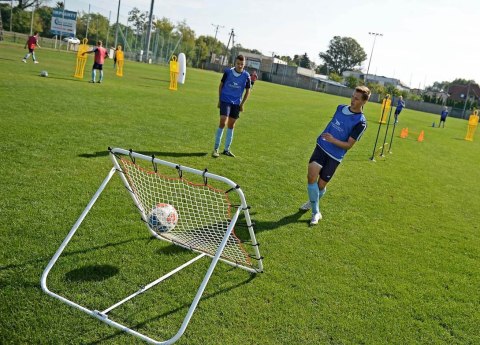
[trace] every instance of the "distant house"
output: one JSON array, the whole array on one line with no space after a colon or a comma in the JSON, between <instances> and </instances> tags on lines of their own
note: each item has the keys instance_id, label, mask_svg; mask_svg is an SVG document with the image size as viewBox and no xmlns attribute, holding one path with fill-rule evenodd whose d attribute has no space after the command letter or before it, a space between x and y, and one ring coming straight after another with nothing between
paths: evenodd
<instances>
[{"instance_id":1,"label":"distant house","mask_svg":"<svg viewBox=\"0 0 480 345\"><path fill-rule=\"evenodd\" d=\"M451 100L464 102L468 94L468 101L473 102L480 100L480 89L479 85L475 84L463 85L456 84L454 85L450 85L448 91Z\"/></svg>"},{"instance_id":2,"label":"distant house","mask_svg":"<svg viewBox=\"0 0 480 345\"><path fill-rule=\"evenodd\" d=\"M372 82L384 86L392 85L396 88L402 91L405 90L410 90L410 88L403 83L398 79L388 77L369 74L367 77L367 82ZM366 75L362 72L358 71L344 71L341 75L345 78L352 76L358 79L364 80Z\"/></svg>"}]
</instances>

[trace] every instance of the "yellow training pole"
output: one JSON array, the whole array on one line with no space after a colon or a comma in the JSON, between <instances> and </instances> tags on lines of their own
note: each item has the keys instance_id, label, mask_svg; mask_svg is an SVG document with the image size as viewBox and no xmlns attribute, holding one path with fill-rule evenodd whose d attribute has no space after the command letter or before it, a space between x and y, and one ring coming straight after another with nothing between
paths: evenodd
<instances>
[{"instance_id":1,"label":"yellow training pole","mask_svg":"<svg viewBox=\"0 0 480 345\"><path fill-rule=\"evenodd\" d=\"M385 124L386 122L388 112L389 113L391 105L391 102L390 95L386 95L382 102L381 113L381 117L379 121L379 123Z\"/></svg>"},{"instance_id":2,"label":"yellow training pole","mask_svg":"<svg viewBox=\"0 0 480 345\"><path fill-rule=\"evenodd\" d=\"M122 46L120 45L118 45L115 53L116 61L116 75L120 77L123 77L124 56L124 52L122 50Z\"/></svg>"},{"instance_id":3,"label":"yellow training pole","mask_svg":"<svg viewBox=\"0 0 480 345\"><path fill-rule=\"evenodd\" d=\"M89 39L85 38L84 38L78 48L76 60L76 64L74 77L78 78L83 79L84 75L85 66L87 61L88 55L83 53L88 52L89 48L87 44Z\"/></svg>"},{"instance_id":4,"label":"yellow training pole","mask_svg":"<svg viewBox=\"0 0 480 345\"><path fill-rule=\"evenodd\" d=\"M466 137L465 136L465 140L469 141L473 141L473 137L479 122L479 118L478 111L476 110L470 115L469 119Z\"/></svg>"},{"instance_id":5,"label":"yellow training pole","mask_svg":"<svg viewBox=\"0 0 480 345\"><path fill-rule=\"evenodd\" d=\"M178 63L177 60L177 56L173 55L170 61L170 84L169 89L172 90L177 90L177 79L179 71Z\"/></svg>"}]
</instances>

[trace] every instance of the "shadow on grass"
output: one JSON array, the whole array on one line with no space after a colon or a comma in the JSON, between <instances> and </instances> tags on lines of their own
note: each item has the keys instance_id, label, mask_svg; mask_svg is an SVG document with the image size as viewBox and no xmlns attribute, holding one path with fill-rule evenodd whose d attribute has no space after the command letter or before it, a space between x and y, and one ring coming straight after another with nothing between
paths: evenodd
<instances>
[{"instance_id":1,"label":"shadow on grass","mask_svg":"<svg viewBox=\"0 0 480 345\"><path fill-rule=\"evenodd\" d=\"M200 157L204 156L208 154L207 152L192 152L188 153L176 152L164 152L144 151L134 151L137 153L144 154L142 155L150 156L155 155L155 157L161 159L161 157L166 157L164 156L173 157ZM84 158L89 158L104 157L109 155L109 151L105 150L106 151L98 151L94 153L84 153L77 156Z\"/></svg>"},{"instance_id":2,"label":"shadow on grass","mask_svg":"<svg viewBox=\"0 0 480 345\"><path fill-rule=\"evenodd\" d=\"M170 83L170 80L167 80L155 78L144 77L143 79L157 81L166 83Z\"/></svg>"},{"instance_id":3,"label":"shadow on grass","mask_svg":"<svg viewBox=\"0 0 480 345\"><path fill-rule=\"evenodd\" d=\"M275 230L281 227L286 226L293 223L304 223L308 224L310 220L299 220L307 211L298 210L297 212L286 216L280 219L271 221L259 221L255 219L255 212L251 212L252 221L254 224L254 229L255 233L266 231ZM246 226L236 226L235 232L239 237L243 238L245 237L241 235L247 236L245 238L249 238L248 232ZM245 220L243 216L239 223L245 225Z\"/></svg>"},{"instance_id":4,"label":"shadow on grass","mask_svg":"<svg viewBox=\"0 0 480 345\"><path fill-rule=\"evenodd\" d=\"M176 308L162 314L152 317L134 325L131 325L130 328L138 331L142 327L143 327L149 323L169 316L170 315L180 312L182 309L186 310L191 306L191 302L182 305ZM237 289L251 282L256 276L255 274L250 274L248 279L245 280L234 285L215 292L210 294L206 294L201 298L200 302L207 300L221 294L227 293L227 292L232 290ZM95 341L89 343L90 345L99 344L115 338L126 333L122 331L117 331L111 335Z\"/></svg>"},{"instance_id":5,"label":"shadow on grass","mask_svg":"<svg viewBox=\"0 0 480 345\"><path fill-rule=\"evenodd\" d=\"M63 80L75 82L83 82L85 83L86 81L76 78L70 77L71 78L63 77L57 77L49 75L46 79L50 79ZM41 77L40 74L39 77Z\"/></svg>"},{"instance_id":6,"label":"shadow on grass","mask_svg":"<svg viewBox=\"0 0 480 345\"><path fill-rule=\"evenodd\" d=\"M87 253L93 251L106 248L119 246L127 243L137 241L142 241L146 238L137 238L135 239L131 239L118 242L114 243L108 243L104 245L93 247L88 248L88 249L72 251L73 252L66 252L62 253L62 256L71 256L83 253ZM0 266L0 271L11 269L15 269L23 267L32 264L49 261L51 257L46 258L44 257L33 260L28 261L18 264L12 264L8 265ZM54 254L52 251L52 256ZM46 263L45 266L46 268Z\"/></svg>"},{"instance_id":7,"label":"shadow on grass","mask_svg":"<svg viewBox=\"0 0 480 345\"><path fill-rule=\"evenodd\" d=\"M66 280L73 282L98 281L102 281L111 277L119 273L119 269L111 265L89 265L71 271L65 274Z\"/></svg>"}]
</instances>

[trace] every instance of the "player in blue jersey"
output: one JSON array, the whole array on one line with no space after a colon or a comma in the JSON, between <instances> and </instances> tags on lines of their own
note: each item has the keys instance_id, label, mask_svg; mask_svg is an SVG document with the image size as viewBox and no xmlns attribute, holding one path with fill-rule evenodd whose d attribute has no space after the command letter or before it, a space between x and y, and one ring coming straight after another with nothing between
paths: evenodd
<instances>
[{"instance_id":1,"label":"player in blue jersey","mask_svg":"<svg viewBox=\"0 0 480 345\"><path fill-rule=\"evenodd\" d=\"M326 192L326 186L333 176L335 171L349 149L361 138L367 127L366 119L363 113L363 107L367 102L371 94L370 90L365 86L357 86L351 98L350 106L346 105L339 105L332 119L325 129L317 139L317 143L308 165L308 186L307 186L309 201L300 207L301 210L305 210L312 209L312 217L309 225L316 225L322 217L319 208L319 200Z\"/></svg>"},{"instance_id":2,"label":"player in blue jersey","mask_svg":"<svg viewBox=\"0 0 480 345\"><path fill-rule=\"evenodd\" d=\"M235 157L230 148L233 138L234 126L240 115L240 112L244 110L244 105L248 98L250 93L251 82L249 73L244 70L245 64L245 57L239 54L236 58L234 67L225 71L221 80L219 87L219 96L218 107L220 110L220 119L219 126L216 132L214 148L212 155L214 157L219 157L219 148L225 125L227 125L227 131L225 143L225 148L222 154L232 157Z\"/></svg>"},{"instance_id":3,"label":"player in blue jersey","mask_svg":"<svg viewBox=\"0 0 480 345\"><path fill-rule=\"evenodd\" d=\"M398 101L397 104L396 109L394 114L395 118L394 124L398 123L398 117L405 106L405 101L404 101L402 96L400 96Z\"/></svg>"},{"instance_id":4,"label":"player in blue jersey","mask_svg":"<svg viewBox=\"0 0 480 345\"><path fill-rule=\"evenodd\" d=\"M448 113L448 108L445 106L442 111L441 114L440 122L439 123L438 128L439 126L439 129L443 122L443 129L445 126L445 122L449 112Z\"/></svg>"}]
</instances>

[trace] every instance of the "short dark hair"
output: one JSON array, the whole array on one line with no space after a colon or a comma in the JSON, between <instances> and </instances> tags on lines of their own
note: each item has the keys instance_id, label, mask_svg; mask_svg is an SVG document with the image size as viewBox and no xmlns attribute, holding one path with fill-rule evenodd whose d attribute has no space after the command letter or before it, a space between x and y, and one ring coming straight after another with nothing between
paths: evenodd
<instances>
[{"instance_id":1,"label":"short dark hair","mask_svg":"<svg viewBox=\"0 0 480 345\"><path fill-rule=\"evenodd\" d=\"M241 55L241 54L237 56L236 59L236 60L245 61L245 59L244 55Z\"/></svg>"},{"instance_id":2,"label":"short dark hair","mask_svg":"<svg viewBox=\"0 0 480 345\"><path fill-rule=\"evenodd\" d=\"M362 94L362 98L364 101L368 101L371 95L371 92L368 87L364 86L358 86L355 88L355 92L358 92Z\"/></svg>"}]
</instances>

